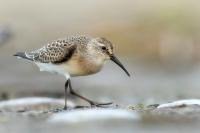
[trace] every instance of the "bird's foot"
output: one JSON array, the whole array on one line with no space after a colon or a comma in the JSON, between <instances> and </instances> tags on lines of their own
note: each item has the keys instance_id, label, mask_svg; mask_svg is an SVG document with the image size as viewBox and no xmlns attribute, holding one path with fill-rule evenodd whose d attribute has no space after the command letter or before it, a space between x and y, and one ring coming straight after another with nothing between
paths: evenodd
<instances>
[{"instance_id":1,"label":"bird's foot","mask_svg":"<svg viewBox=\"0 0 200 133\"><path fill-rule=\"evenodd\" d=\"M113 102L103 103L94 102L90 102L91 107L107 107L105 106L113 104Z\"/></svg>"}]
</instances>

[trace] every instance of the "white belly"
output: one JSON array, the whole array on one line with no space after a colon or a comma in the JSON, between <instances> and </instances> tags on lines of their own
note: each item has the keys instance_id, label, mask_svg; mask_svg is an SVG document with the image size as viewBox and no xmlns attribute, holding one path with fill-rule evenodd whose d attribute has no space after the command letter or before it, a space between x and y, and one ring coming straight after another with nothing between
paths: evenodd
<instances>
[{"instance_id":1,"label":"white belly","mask_svg":"<svg viewBox=\"0 0 200 133\"><path fill-rule=\"evenodd\" d=\"M51 63L41 63L35 62L35 64L39 67L40 71L45 71L49 72L54 73L65 76L67 78L71 77L70 76L70 72L65 69L60 65L55 65Z\"/></svg>"},{"instance_id":2,"label":"white belly","mask_svg":"<svg viewBox=\"0 0 200 133\"><path fill-rule=\"evenodd\" d=\"M66 76L64 77L69 78L70 76L74 77L72 76L79 76L84 75L84 72L78 67L76 66L78 65L73 65L69 63L60 64L44 63L35 62L35 63L40 69L40 71L45 71L61 75Z\"/></svg>"}]
</instances>

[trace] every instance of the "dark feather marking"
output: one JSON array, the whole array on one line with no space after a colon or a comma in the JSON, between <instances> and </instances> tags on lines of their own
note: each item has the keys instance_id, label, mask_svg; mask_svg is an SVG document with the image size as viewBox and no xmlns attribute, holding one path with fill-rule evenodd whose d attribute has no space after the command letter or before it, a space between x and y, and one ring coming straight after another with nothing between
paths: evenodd
<instances>
[{"instance_id":1,"label":"dark feather marking","mask_svg":"<svg viewBox=\"0 0 200 133\"><path fill-rule=\"evenodd\" d=\"M62 63L67 61L71 58L75 51L77 47L78 46L74 45L68 49L69 53L68 51L65 56L62 60L51 62L57 64Z\"/></svg>"}]
</instances>

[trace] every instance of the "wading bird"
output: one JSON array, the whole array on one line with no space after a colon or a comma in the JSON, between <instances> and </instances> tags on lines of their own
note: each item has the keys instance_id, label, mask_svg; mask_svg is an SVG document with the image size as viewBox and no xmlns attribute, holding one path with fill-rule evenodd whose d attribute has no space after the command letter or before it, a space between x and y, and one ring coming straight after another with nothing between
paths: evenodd
<instances>
[{"instance_id":1,"label":"wading bird","mask_svg":"<svg viewBox=\"0 0 200 133\"><path fill-rule=\"evenodd\" d=\"M65 76L67 80L65 84L65 102L64 109L67 109L67 105L66 103L67 99L66 95L68 87L69 88L69 92L73 95L74 95L90 103L91 106L100 106L112 104L113 103L99 103L95 102L76 93L72 88L70 77L81 76L88 75L96 73L100 71L104 65L106 61L111 60L113 61L126 72L127 75L130 76L129 72L128 72L122 64L113 53L113 46L111 42L104 38L93 38L85 36L79 35L75 36L68 36L67 38L63 39L59 39L52 42L46 45L39 49L35 50L31 52L18 52L13 56L15 56L29 60L35 63L40 69L40 71L46 71L56 73Z\"/></svg>"}]
</instances>

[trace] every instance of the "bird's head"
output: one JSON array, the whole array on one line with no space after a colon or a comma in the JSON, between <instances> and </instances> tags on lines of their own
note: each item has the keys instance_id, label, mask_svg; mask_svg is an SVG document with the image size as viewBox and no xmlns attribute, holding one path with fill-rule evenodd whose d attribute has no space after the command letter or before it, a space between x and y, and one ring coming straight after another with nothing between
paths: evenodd
<instances>
[{"instance_id":1,"label":"bird's head","mask_svg":"<svg viewBox=\"0 0 200 133\"><path fill-rule=\"evenodd\" d=\"M128 76L130 76L129 72L128 72L119 60L114 54L113 50L113 46L111 42L108 40L104 38L100 38L102 37L98 38L95 38L90 41L89 46L90 47L90 51L93 51L93 55L97 55L94 57L101 62L106 62L108 60L112 60L114 62L121 68L125 71Z\"/></svg>"}]
</instances>

